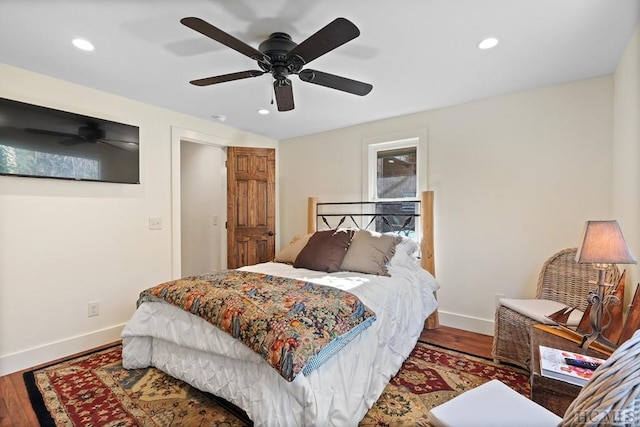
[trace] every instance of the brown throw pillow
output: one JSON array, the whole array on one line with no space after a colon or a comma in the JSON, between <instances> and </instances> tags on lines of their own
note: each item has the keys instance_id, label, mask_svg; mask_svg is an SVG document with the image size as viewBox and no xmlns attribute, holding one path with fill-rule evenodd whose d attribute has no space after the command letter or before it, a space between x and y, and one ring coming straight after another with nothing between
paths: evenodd
<instances>
[{"instance_id":1,"label":"brown throw pillow","mask_svg":"<svg viewBox=\"0 0 640 427\"><path fill-rule=\"evenodd\" d=\"M360 272L369 274L384 275L388 275L388 273L386 265L395 252L396 245L403 239L400 236L380 233L367 230L357 230L352 240L352 242L344 258L341 266L341 270Z\"/></svg>"},{"instance_id":2,"label":"brown throw pillow","mask_svg":"<svg viewBox=\"0 0 640 427\"><path fill-rule=\"evenodd\" d=\"M353 236L353 230L327 230L317 232L312 235L306 245L300 252L294 262L293 266L297 268L305 268L318 271L335 272L339 270Z\"/></svg>"}]
</instances>

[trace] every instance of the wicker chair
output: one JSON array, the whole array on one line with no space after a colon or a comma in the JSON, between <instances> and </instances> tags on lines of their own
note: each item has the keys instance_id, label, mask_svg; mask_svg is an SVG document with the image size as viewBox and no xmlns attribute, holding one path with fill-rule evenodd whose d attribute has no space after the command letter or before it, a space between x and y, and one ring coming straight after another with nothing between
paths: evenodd
<instances>
[{"instance_id":1,"label":"wicker chair","mask_svg":"<svg viewBox=\"0 0 640 427\"><path fill-rule=\"evenodd\" d=\"M584 312L588 303L586 297L589 291L595 288L594 284L597 279L597 272L591 264L580 264L575 261L577 248L570 248L561 251L550 257L544 264L539 275L535 299L555 301L562 306L576 307L579 311ZM530 332L531 326L541 323L540 319L554 311L538 313L537 320L502 304L496 309L492 353L495 362L504 362L516 365L528 370L531 355L530 346ZM607 273L606 279L608 283L616 283L619 277L619 269L613 264ZM514 301L527 301L525 300L510 300Z\"/></svg>"},{"instance_id":2,"label":"wicker chair","mask_svg":"<svg viewBox=\"0 0 640 427\"><path fill-rule=\"evenodd\" d=\"M495 380L486 383L464 393L432 409L429 415L430 425L459 427L465 425L501 427L522 426L534 426L538 427L551 426L573 427L608 426L640 426L640 331L636 331L632 337L621 345L595 372L566 411L562 419L531 400L527 399L509 387Z\"/></svg>"}]
</instances>

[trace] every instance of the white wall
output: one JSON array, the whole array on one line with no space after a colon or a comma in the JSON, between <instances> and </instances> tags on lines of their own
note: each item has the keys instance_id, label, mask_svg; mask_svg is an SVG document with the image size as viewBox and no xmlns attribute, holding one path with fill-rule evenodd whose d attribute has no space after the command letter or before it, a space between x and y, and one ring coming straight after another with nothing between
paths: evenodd
<instances>
[{"instance_id":1,"label":"white wall","mask_svg":"<svg viewBox=\"0 0 640 427\"><path fill-rule=\"evenodd\" d=\"M502 293L510 297L529 297L534 295L537 275L545 259L558 250L577 245L585 220L610 217L613 79L609 76L489 99L280 142L281 244L305 229L304 215L307 196L333 200L360 199L362 179L361 141L384 135L408 134L410 129L428 133L428 189L435 191L435 245L436 275L443 288L438 293L442 323L492 335L495 293Z\"/></svg>"},{"instance_id":2,"label":"white wall","mask_svg":"<svg viewBox=\"0 0 640 427\"><path fill-rule=\"evenodd\" d=\"M129 185L0 176L0 375L28 367L119 339L121 328L133 313L138 293L145 288L172 278L172 241L176 234L172 226L172 129L178 128L215 136L230 145L277 147L277 141L231 128L222 124L194 118L23 70L0 64L0 96L95 117L140 126L141 170L141 185ZM100 301L100 316L87 318L88 301ZM148 217L161 217L164 226L161 231L148 230Z\"/></svg>"},{"instance_id":3,"label":"white wall","mask_svg":"<svg viewBox=\"0 0 640 427\"><path fill-rule=\"evenodd\" d=\"M618 220L630 248L636 257L640 260L640 25L635 31L615 71L614 98L613 159L612 207L613 217ZM640 271L637 265L619 266L627 269L627 279L625 287L626 295L626 301L630 302L637 285L640 280Z\"/></svg>"}]
</instances>

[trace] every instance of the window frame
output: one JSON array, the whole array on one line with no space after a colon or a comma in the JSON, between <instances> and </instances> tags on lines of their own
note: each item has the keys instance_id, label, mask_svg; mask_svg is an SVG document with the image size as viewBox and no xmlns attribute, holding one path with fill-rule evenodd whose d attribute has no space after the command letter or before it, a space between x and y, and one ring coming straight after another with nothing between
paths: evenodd
<instances>
[{"instance_id":1,"label":"window frame","mask_svg":"<svg viewBox=\"0 0 640 427\"><path fill-rule=\"evenodd\" d=\"M427 128L422 128L401 132L362 139L362 200L372 202L420 201L422 192L428 190L427 174L428 170L427 145ZM403 198L377 198L377 152L382 151L412 147L416 148L416 196ZM415 224L416 235L415 240L420 241L421 237L419 232L421 225L418 217Z\"/></svg>"},{"instance_id":2,"label":"window frame","mask_svg":"<svg viewBox=\"0 0 640 427\"><path fill-rule=\"evenodd\" d=\"M426 190L426 167L427 163L426 158L426 138L417 135L401 138L390 138L382 140L365 140L363 144L363 200L368 201L400 201L404 200L411 201L420 200L420 196L421 192ZM416 196L404 198L377 198L377 160L378 152L405 148L416 148Z\"/></svg>"}]
</instances>

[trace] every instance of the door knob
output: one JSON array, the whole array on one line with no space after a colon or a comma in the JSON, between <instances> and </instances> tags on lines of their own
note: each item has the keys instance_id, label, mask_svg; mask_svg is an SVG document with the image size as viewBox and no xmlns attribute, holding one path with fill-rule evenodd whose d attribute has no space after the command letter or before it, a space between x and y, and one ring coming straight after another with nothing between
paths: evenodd
<instances>
[{"instance_id":1,"label":"door knob","mask_svg":"<svg viewBox=\"0 0 640 427\"><path fill-rule=\"evenodd\" d=\"M267 234L269 236L274 236L275 233L272 231L268 231Z\"/></svg>"}]
</instances>

